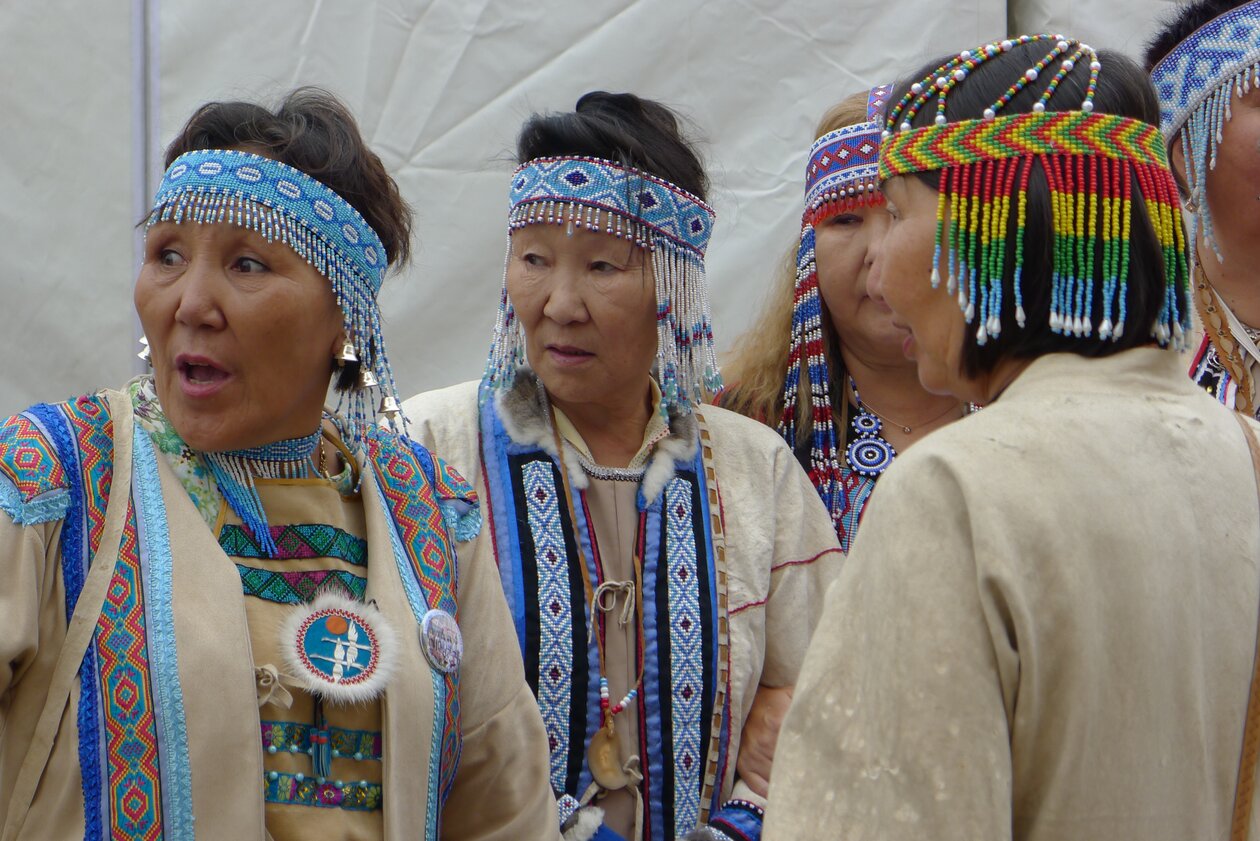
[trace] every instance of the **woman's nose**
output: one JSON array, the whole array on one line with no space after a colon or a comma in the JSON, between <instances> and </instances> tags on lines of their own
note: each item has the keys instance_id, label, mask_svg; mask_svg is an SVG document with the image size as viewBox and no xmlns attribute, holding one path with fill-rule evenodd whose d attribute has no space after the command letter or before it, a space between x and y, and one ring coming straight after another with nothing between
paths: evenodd
<instances>
[{"instance_id":1,"label":"woman's nose","mask_svg":"<svg viewBox=\"0 0 1260 841\"><path fill-rule=\"evenodd\" d=\"M552 271L552 285L544 309L544 316L557 323L564 324L586 321L589 316L584 301L584 290L585 279L579 272L568 267L558 266Z\"/></svg>"},{"instance_id":2,"label":"woman's nose","mask_svg":"<svg viewBox=\"0 0 1260 841\"><path fill-rule=\"evenodd\" d=\"M223 282L222 271L212 260L193 255L187 268L177 282L179 286L179 301L175 314L176 321L186 326L197 327L221 328L226 323L220 300L221 287Z\"/></svg>"}]
</instances>

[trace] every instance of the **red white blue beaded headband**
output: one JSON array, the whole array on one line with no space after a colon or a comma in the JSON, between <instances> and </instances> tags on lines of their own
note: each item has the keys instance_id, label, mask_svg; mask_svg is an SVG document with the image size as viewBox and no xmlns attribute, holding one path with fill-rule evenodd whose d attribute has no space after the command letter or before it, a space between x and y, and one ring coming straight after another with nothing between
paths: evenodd
<instances>
[{"instance_id":1,"label":"red white blue beaded headband","mask_svg":"<svg viewBox=\"0 0 1260 841\"><path fill-rule=\"evenodd\" d=\"M1151 71L1151 79L1160 100L1162 131L1170 146L1178 137L1182 140L1191 205L1196 215L1196 236L1201 228L1203 238L1213 250L1219 260L1223 259L1213 233L1213 222L1206 194L1207 172L1215 167L1223 125L1232 118L1231 99L1260 86L1260 0L1254 0L1222 14L1198 29L1174 47Z\"/></svg>"},{"instance_id":2,"label":"red white blue beaded headband","mask_svg":"<svg viewBox=\"0 0 1260 841\"><path fill-rule=\"evenodd\" d=\"M358 447L367 425L374 422L378 412L392 422L401 417L399 398L385 349L376 297L387 269L387 256L380 238L358 211L332 189L291 166L255 154L234 150L209 149L190 152L178 157L167 170L155 194L146 229L160 222L226 223L253 230L268 240L283 242L330 282L343 317L343 325L349 340L339 359L360 362L359 386L341 398L349 403L347 437L351 447ZM379 406L373 399L372 391L380 392Z\"/></svg>"},{"instance_id":3,"label":"red white blue beaded headband","mask_svg":"<svg viewBox=\"0 0 1260 841\"><path fill-rule=\"evenodd\" d=\"M848 498L844 492L830 388L831 375L823 341L823 314L815 252L815 227L827 219L865 207L884 204L878 188L878 158L882 112L893 90L889 84L873 87L867 94L866 121L825 133L813 143L806 169L805 200L798 251L788 366L783 393L783 409L778 422L778 430L792 448L796 446L800 389L807 380L812 438L809 475L836 524L844 516Z\"/></svg>"},{"instance_id":4,"label":"red white blue beaded headband","mask_svg":"<svg viewBox=\"0 0 1260 841\"><path fill-rule=\"evenodd\" d=\"M1129 228L1133 194L1139 192L1162 253L1166 294L1151 333L1159 343L1181 347L1188 323L1184 305L1188 284L1185 239L1176 187L1157 128L1140 120L1094 112L1094 98L1102 65L1091 46L1056 35L1034 35L994 42L963 52L911 86L887 116L880 154L880 180L913 173L940 171L934 254L930 271L933 286L939 285L943 251L947 259L947 289L957 292L959 304L981 345L1002 332L1005 287L1009 285L1014 298L1013 320L1022 329L1026 321L1021 286L1028 186L1034 163L1043 170L1051 193L1053 256L1048 320L1052 332L1072 336L1119 340L1125 333L1129 275ZM984 111L982 119L948 122L947 97L975 68L1021 45L1039 42L1050 45L1045 55ZM1090 76L1079 110L1048 111L1046 107L1067 75L1087 59ZM1054 74L1028 114L1005 115L1002 110L1031 83L1053 69ZM937 100L933 124L915 129L912 121L934 96ZM1015 269L1010 284L1003 281L1012 255Z\"/></svg>"},{"instance_id":5,"label":"red white blue beaded headband","mask_svg":"<svg viewBox=\"0 0 1260 841\"><path fill-rule=\"evenodd\" d=\"M662 411L674 408L684 412L721 388L716 358L703 260L715 219L714 210L696 196L657 176L610 161L586 156L543 157L523 163L512 176L509 191L509 233L528 225L553 224L616 236L650 251L656 287L658 344L657 373L662 393ZM525 359L523 331L507 295L506 272L492 343L483 380L483 400L489 391L509 388Z\"/></svg>"}]
</instances>

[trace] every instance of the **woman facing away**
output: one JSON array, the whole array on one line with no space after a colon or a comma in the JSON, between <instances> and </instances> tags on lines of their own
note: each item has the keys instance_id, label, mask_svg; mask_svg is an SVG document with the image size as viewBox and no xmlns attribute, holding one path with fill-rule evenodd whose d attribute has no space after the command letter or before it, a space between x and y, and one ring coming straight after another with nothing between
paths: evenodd
<instances>
[{"instance_id":1,"label":"woman facing away","mask_svg":"<svg viewBox=\"0 0 1260 841\"><path fill-rule=\"evenodd\" d=\"M887 304L869 295L867 287L873 251L887 229L888 218L877 176L882 114L892 87L879 86L843 99L822 118L806 165L805 204L798 247L776 280L760 322L739 340L733 360L723 368L729 384L718 400L723 407L776 426L795 453L830 512L842 550L847 553L876 482L898 454L927 433L960 417L967 410L954 396L931 393L920 384L914 362L904 354L908 332L894 324ZM759 690L749 719L757 725L747 732L737 766L746 782L764 796L769 781L759 769L772 762L778 731L792 697L792 687Z\"/></svg>"},{"instance_id":2,"label":"woman facing away","mask_svg":"<svg viewBox=\"0 0 1260 841\"><path fill-rule=\"evenodd\" d=\"M699 404L718 386L703 261L714 217L704 198L708 179L668 108L632 95L595 92L580 98L574 112L532 116L518 137L518 168L509 185L509 245L502 302L485 379L422 395L405 404L422 439L477 482L491 525L475 542L475 557L497 565L516 628L527 679L539 700L551 745L550 774L570 839L759 838L762 800L737 779L735 762L749 708L758 686L791 686L839 551L827 514L790 450L773 431L731 412Z\"/></svg>"},{"instance_id":3,"label":"woman facing away","mask_svg":"<svg viewBox=\"0 0 1260 841\"><path fill-rule=\"evenodd\" d=\"M403 435L375 299L388 268L408 259L411 212L344 106L322 90L299 89L274 111L246 102L214 102L199 108L168 148L166 169L147 222L145 256L134 294L153 370L122 388L30 408L0 425L0 756L0 838L104 838L509 839L557 837L554 800L545 782L545 731L512 647L513 631L491 563L455 549L480 530L477 497L454 471ZM331 376L346 412L323 411Z\"/></svg>"},{"instance_id":4,"label":"woman facing away","mask_svg":"<svg viewBox=\"0 0 1260 841\"><path fill-rule=\"evenodd\" d=\"M1257 425L1223 410L1183 375L1176 347L1183 339L1188 274L1177 192L1158 127L1158 102L1146 76L1129 60L1060 36L1038 35L995 42L931 63L896 87L880 154L880 175L892 220L875 256L870 287L906 329L924 387L985 405L985 410L918 443L886 473L827 602L779 742L764 837L999 839L1221 838L1228 832L1256 639L1260 544L1256 473L1249 451ZM1203 452L1222 454L1204 471Z\"/></svg>"}]
</instances>

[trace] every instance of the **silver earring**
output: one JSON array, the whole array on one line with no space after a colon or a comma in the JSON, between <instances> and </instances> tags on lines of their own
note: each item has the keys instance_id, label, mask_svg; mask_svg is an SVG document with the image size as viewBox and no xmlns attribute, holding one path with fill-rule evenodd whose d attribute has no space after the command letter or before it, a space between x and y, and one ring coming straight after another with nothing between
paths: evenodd
<instances>
[{"instance_id":1,"label":"silver earring","mask_svg":"<svg viewBox=\"0 0 1260 841\"><path fill-rule=\"evenodd\" d=\"M142 335L139 340L142 347L141 351L137 353L137 357L148 365L152 366L151 353L147 337Z\"/></svg>"},{"instance_id":2,"label":"silver earring","mask_svg":"<svg viewBox=\"0 0 1260 841\"><path fill-rule=\"evenodd\" d=\"M342 350L334 357L341 367L348 363L358 362L359 360L354 347L348 338L344 341Z\"/></svg>"},{"instance_id":3,"label":"silver earring","mask_svg":"<svg viewBox=\"0 0 1260 841\"><path fill-rule=\"evenodd\" d=\"M364 389L372 388L378 386L378 381L369 367L365 366L360 370L359 383L359 388Z\"/></svg>"}]
</instances>

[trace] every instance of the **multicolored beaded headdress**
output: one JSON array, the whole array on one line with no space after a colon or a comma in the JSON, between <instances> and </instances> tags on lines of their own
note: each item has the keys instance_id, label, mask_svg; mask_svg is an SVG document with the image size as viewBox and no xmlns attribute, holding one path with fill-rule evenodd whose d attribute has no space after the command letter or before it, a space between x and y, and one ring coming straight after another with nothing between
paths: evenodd
<instances>
[{"instance_id":1,"label":"multicolored beaded headdress","mask_svg":"<svg viewBox=\"0 0 1260 841\"><path fill-rule=\"evenodd\" d=\"M1159 129L1140 120L1093 112L1101 63L1091 46L1056 35L1036 35L990 43L959 55L911 86L887 117L880 155L880 180L913 173L941 171L934 254L931 269L932 285L939 285L942 250L947 250L947 289L955 293L980 345L1002 331L1004 277L1013 251L1014 320L1021 329L1026 322L1021 285L1028 186L1034 163L1043 169L1051 195L1054 238L1049 325L1054 332L1070 336L1117 340L1124 334L1129 274L1131 200L1137 187L1164 257L1165 297L1152 332L1159 344L1181 346L1187 323L1183 305L1188 279L1185 242L1177 191ZM1049 50L975 120L947 121L947 96L979 66L1019 45L1046 41ZM1080 110L1051 112L1046 107L1067 75L1082 61L1087 61L1091 77ZM1055 73L1029 113L1007 116L1001 110L1041 74ZM934 124L915 129L911 123L933 96L937 99Z\"/></svg>"},{"instance_id":2,"label":"multicolored beaded headdress","mask_svg":"<svg viewBox=\"0 0 1260 841\"><path fill-rule=\"evenodd\" d=\"M1221 254L1214 239L1212 220L1206 193L1207 172L1215 166L1223 123L1231 119L1231 99L1260 86L1260 0L1255 0L1223 14L1198 29L1172 49L1150 72L1161 103L1161 127L1168 144L1181 137L1191 204L1196 215L1196 226L1220 260Z\"/></svg>"},{"instance_id":3,"label":"multicolored beaded headdress","mask_svg":"<svg viewBox=\"0 0 1260 841\"><path fill-rule=\"evenodd\" d=\"M815 227L832 217L884 203L878 188L878 156L880 141L880 116L891 92L891 86L876 86L867 95L866 121L828 132L813 142L806 170L805 207L802 218L793 307L791 343L779 430L791 447L796 448L798 397L803 375L808 379L812 433L810 476L836 522L843 515L847 497L843 491L835 422L830 392L831 376L823 340L823 316L815 254Z\"/></svg>"},{"instance_id":4,"label":"multicolored beaded headdress","mask_svg":"<svg viewBox=\"0 0 1260 841\"><path fill-rule=\"evenodd\" d=\"M331 283L349 341L338 358L361 363L358 387L340 399L350 403L346 427L347 443L356 450L368 423L374 422L377 411L394 423L401 415L398 394L385 350L376 298L387 270L387 255L380 238L356 209L330 188L293 167L265 157L243 151L211 149L185 153L172 162L156 192L147 226L162 222L230 223L255 231L271 242L278 240L295 251ZM373 388L381 393L379 408L372 399Z\"/></svg>"},{"instance_id":5,"label":"multicolored beaded headdress","mask_svg":"<svg viewBox=\"0 0 1260 841\"><path fill-rule=\"evenodd\" d=\"M559 224L615 235L651 252L657 302L658 374L663 409L675 407L685 412L720 388L703 260L715 219L714 211L697 197L659 177L611 161L580 156L538 158L521 165L513 174L509 192L509 232L530 224ZM524 335L507 293L506 274L483 384L490 389L510 388L517 368L525 363Z\"/></svg>"}]
</instances>

